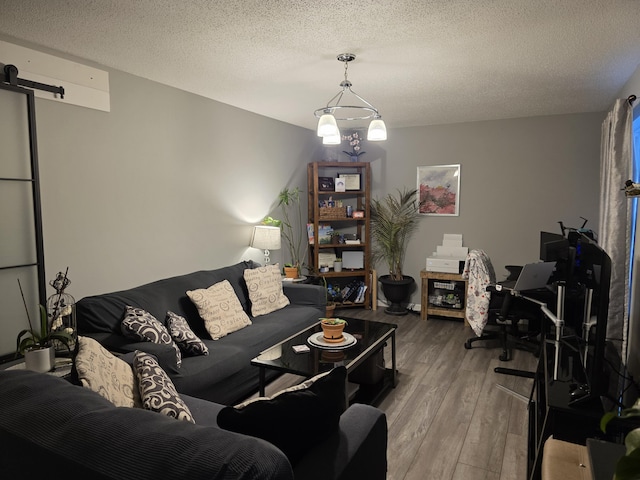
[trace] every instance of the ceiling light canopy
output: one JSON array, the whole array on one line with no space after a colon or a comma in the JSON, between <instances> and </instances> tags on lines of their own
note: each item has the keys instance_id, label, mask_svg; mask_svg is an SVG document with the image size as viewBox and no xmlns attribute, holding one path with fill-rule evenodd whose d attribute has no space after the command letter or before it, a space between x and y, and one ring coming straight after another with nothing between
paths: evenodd
<instances>
[{"instance_id":1,"label":"ceiling light canopy","mask_svg":"<svg viewBox=\"0 0 640 480\"><path fill-rule=\"evenodd\" d=\"M382 141L387 139L386 126L378 110L370 103L357 94L351 89L352 85L347 76L348 64L356 58L355 54L344 53L337 56L338 61L344 62L344 80L340 83L341 91L331 98L325 107L315 110L314 114L318 119L317 135L323 138L323 144L338 144L335 139L340 137L340 132L336 120L345 121L363 120L372 119L368 128L367 141ZM356 105L340 104L345 94L352 94L360 103Z\"/></svg>"}]
</instances>

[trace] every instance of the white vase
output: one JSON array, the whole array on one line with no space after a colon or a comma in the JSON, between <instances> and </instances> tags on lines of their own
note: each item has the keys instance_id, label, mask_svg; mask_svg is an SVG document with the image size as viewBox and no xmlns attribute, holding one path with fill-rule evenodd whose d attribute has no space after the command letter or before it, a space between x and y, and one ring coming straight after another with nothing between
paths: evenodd
<instances>
[{"instance_id":1,"label":"white vase","mask_svg":"<svg viewBox=\"0 0 640 480\"><path fill-rule=\"evenodd\" d=\"M45 348L29 350L25 352L25 363L26 369L42 373L47 372L52 370L55 364L55 350L53 346Z\"/></svg>"},{"instance_id":2,"label":"white vase","mask_svg":"<svg viewBox=\"0 0 640 480\"><path fill-rule=\"evenodd\" d=\"M342 270L342 262L335 261L334 264L334 272L341 272Z\"/></svg>"}]
</instances>

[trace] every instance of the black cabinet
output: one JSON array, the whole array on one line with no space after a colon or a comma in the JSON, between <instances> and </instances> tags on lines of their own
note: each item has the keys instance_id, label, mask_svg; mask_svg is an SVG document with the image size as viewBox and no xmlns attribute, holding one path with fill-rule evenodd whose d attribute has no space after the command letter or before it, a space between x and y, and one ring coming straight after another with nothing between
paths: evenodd
<instances>
[{"instance_id":1,"label":"black cabinet","mask_svg":"<svg viewBox=\"0 0 640 480\"><path fill-rule=\"evenodd\" d=\"M600 398L588 398L582 401L576 401L570 394L577 386L587 380L580 360L580 356L574 345L563 343L560 348L558 376L554 380L555 348L553 344L547 343L542 350L529 403L528 456L528 480L540 479L544 443L552 434L555 439L577 444L585 445L588 438L612 440L601 432L599 424L605 410Z\"/></svg>"}]
</instances>

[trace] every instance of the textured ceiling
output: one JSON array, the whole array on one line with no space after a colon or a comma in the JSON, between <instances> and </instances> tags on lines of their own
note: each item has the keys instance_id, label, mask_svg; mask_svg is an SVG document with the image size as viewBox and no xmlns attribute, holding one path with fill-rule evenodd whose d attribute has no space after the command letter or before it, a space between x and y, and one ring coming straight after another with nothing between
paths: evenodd
<instances>
[{"instance_id":1,"label":"textured ceiling","mask_svg":"<svg viewBox=\"0 0 640 480\"><path fill-rule=\"evenodd\" d=\"M314 129L316 121L312 113L338 92L344 66L335 59L342 52L354 52L358 58L348 66L353 89L379 109L389 128L481 120L606 110L640 63L640 0L315 0L0 0L0 34L86 59L296 125Z\"/></svg>"}]
</instances>

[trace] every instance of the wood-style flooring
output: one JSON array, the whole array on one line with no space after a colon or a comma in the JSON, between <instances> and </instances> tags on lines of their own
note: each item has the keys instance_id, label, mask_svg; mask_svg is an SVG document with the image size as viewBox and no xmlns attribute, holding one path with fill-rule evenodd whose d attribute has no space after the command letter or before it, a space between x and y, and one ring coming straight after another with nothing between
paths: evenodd
<instances>
[{"instance_id":1,"label":"wood-style flooring","mask_svg":"<svg viewBox=\"0 0 640 480\"><path fill-rule=\"evenodd\" d=\"M527 444L527 403L495 386L500 384L528 398L532 387L531 379L494 373L496 365L533 371L538 361L531 353L513 350L513 360L504 363L498 360L499 350L495 344L484 347L481 342L468 351L464 347L465 340L474 334L461 320L432 318L423 322L418 315L394 316L385 314L384 310L345 309L336 312L336 316L354 317L397 324L396 342L398 377L397 387L389 392L378 407L387 413L388 431L388 480L517 480L526 478ZM298 383L299 377L285 375L268 386L266 394L270 395L288 384ZM385 360L389 368L391 362L390 345L385 348Z\"/></svg>"}]
</instances>

